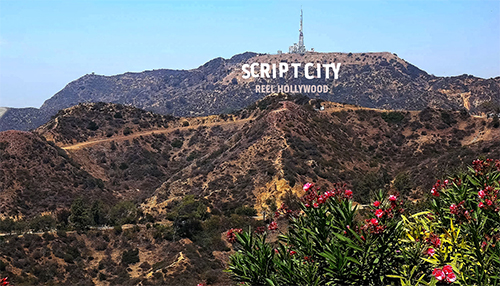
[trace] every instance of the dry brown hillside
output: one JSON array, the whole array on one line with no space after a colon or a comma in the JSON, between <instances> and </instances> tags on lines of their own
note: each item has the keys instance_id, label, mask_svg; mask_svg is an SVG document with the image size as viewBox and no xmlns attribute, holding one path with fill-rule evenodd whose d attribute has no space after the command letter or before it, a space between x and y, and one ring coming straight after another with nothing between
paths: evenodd
<instances>
[{"instance_id":1,"label":"dry brown hillside","mask_svg":"<svg viewBox=\"0 0 500 286\"><path fill-rule=\"evenodd\" d=\"M90 104L78 106L61 112L59 116L37 130L41 135L54 140L88 173L104 182L105 186L124 197L145 199L143 207L154 214L165 213L163 208L171 200L189 194L208 199L217 210L228 212L244 203L262 211L273 199L278 204L287 193L300 194L300 185L307 181L316 181L326 185L339 181L346 182L359 191L359 201L365 200L370 190L387 186L394 177L408 175L415 191L425 189L437 177L445 175L442 167L448 165L459 166L480 155L498 156L499 135L491 119L471 116L467 113L433 109L412 112L379 110L310 99L300 96L272 95L239 112L227 115L192 118L166 118L146 112L142 113L136 111L130 116L123 111L120 119L113 116L123 107L107 104ZM95 132L87 130L89 119L81 114L90 113L98 128ZM78 136L68 132L68 122L75 122L78 118L82 123L71 128ZM81 140L83 133L87 141Z\"/></svg>"},{"instance_id":2,"label":"dry brown hillside","mask_svg":"<svg viewBox=\"0 0 500 286\"><path fill-rule=\"evenodd\" d=\"M113 196L104 186L103 182L90 175L64 151L37 134L28 132L16 131L6 131L0 133L0 217L32 217L44 212L52 212L69 207L74 198L82 195L91 198L101 197L107 200L113 201Z\"/></svg>"},{"instance_id":3,"label":"dry brown hillside","mask_svg":"<svg viewBox=\"0 0 500 286\"><path fill-rule=\"evenodd\" d=\"M227 229L263 226L265 222L255 215L269 214L283 201L296 204L303 183L313 181L325 189L337 182L346 182L353 190L357 203L364 203L379 189L397 191L413 201L423 200L435 180L456 172L478 157L500 158L500 136L498 119L472 116L467 112L427 108L420 111L399 111L367 108L298 96L273 94L237 112L223 115L185 118L159 115L132 107L106 103L87 103L60 111L57 116L33 132L6 131L0 133L0 208L3 217L23 218L16 222L4 218L0 223L0 274L8 277L17 285L67 284L92 285L174 285L206 282L210 285L232 285L223 270L231 249L224 240ZM33 230L41 231L34 234L10 235L10 232ZM56 233L46 232L55 227L60 230Z\"/></svg>"}]
</instances>

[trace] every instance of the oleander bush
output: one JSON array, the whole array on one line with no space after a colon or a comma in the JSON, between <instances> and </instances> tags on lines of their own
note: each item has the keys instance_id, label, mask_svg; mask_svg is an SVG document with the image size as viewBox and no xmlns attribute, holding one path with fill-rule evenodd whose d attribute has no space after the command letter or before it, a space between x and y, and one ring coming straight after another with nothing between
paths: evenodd
<instances>
[{"instance_id":1,"label":"oleander bush","mask_svg":"<svg viewBox=\"0 0 500 286\"><path fill-rule=\"evenodd\" d=\"M380 190L370 205L362 207L353 203L353 192L344 185L338 185L332 190L324 192L310 183L304 184L300 210L292 210L283 204L276 212L274 219L266 228L260 227L254 230L230 229L227 233L227 240L233 244L236 251L232 256L227 270L235 280L245 285L446 285L450 284L467 285L500 285L500 160L474 160L467 171L452 178L438 181L431 190L423 211L416 213L406 213L412 202L405 202L399 193L385 194ZM288 231L282 231L277 225L288 218ZM278 239L270 239L278 233Z\"/></svg>"}]
</instances>

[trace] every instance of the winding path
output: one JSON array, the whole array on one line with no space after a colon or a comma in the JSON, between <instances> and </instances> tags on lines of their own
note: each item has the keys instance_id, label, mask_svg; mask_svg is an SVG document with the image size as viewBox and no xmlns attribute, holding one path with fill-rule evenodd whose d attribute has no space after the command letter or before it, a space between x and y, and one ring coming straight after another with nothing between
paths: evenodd
<instances>
[{"instance_id":1,"label":"winding path","mask_svg":"<svg viewBox=\"0 0 500 286\"><path fill-rule=\"evenodd\" d=\"M106 138L97 139L64 146L59 146L65 150L75 150L106 142L117 141L122 141L153 134L154 133L159 134L164 133L168 133L172 132L176 130L184 130L196 127L203 126L228 125L232 124L237 125L241 125L255 118L248 118L235 121L231 121L213 122L201 124L193 126L184 126L174 127L159 129L137 132L127 135L123 135Z\"/></svg>"}]
</instances>

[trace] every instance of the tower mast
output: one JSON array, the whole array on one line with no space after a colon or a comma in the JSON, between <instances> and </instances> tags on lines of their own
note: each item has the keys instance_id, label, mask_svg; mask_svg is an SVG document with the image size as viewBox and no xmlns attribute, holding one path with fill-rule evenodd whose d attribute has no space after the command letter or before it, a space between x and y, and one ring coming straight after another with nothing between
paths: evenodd
<instances>
[{"instance_id":1,"label":"tower mast","mask_svg":"<svg viewBox=\"0 0 500 286\"><path fill-rule=\"evenodd\" d=\"M305 52L305 49L303 35L303 12L301 8L300 24L299 35L299 43L298 41L299 48L299 52Z\"/></svg>"},{"instance_id":2,"label":"tower mast","mask_svg":"<svg viewBox=\"0 0 500 286\"><path fill-rule=\"evenodd\" d=\"M291 53L298 53L303 54L307 52L306 48L304 44L303 27L303 12L301 7L300 23L299 34L299 39L298 43L294 43L294 45L290 46L289 51Z\"/></svg>"}]
</instances>

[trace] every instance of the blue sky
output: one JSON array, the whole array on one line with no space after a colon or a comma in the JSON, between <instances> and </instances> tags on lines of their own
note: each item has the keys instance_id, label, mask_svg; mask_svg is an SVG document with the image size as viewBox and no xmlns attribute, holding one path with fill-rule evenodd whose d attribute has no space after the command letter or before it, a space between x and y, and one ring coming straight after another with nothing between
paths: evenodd
<instances>
[{"instance_id":1,"label":"blue sky","mask_svg":"<svg viewBox=\"0 0 500 286\"><path fill-rule=\"evenodd\" d=\"M195 68L215 57L228 57L247 51L274 53L280 49L287 52L289 45L297 42L300 7L304 8L304 34L306 47L323 52L361 52L384 51L393 52L431 74L449 76L467 73L486 78L500 76L500 0L438 1L399 0L385 1L184 1L46 1L0 0L0 106L18 107L39 106L68 83L88 73L111 75L132 71L136 72L160 68L187 69Z\"/></svg>"}]
</instances>

